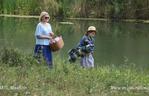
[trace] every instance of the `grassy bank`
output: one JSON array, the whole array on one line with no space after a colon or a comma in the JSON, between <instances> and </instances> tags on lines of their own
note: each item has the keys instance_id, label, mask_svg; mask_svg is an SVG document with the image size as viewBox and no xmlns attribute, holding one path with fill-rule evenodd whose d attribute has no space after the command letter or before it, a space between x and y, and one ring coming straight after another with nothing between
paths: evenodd
<instances>
[{"instance_id":1,"label":"grassy bank","mask_svg":"<svg viewBox=\"0 0 149 96\"><path fill-rule=\"evenodd\" d=\"M49 69L45 63L41 64L37 64L32 57L32 56L25 54L16 49L2 49L1 52L0 57L1 61L0 70L0 77L1 75L0 82L0 95L3 96L148 96L149 94L149 78L148 71L144 71L144 70L140 68L136 68L135 66L127 65L122 66L106 65L107 66L101 65L92 69L87 69L81 68L79 64L69 64L67 60L63 60L59 57L58 56L54 58L54 65L52 69Z\"/></svg>"},{"instance_id":2,"label":"grassy bank","mask_svg":"<svg viewBox=\"0 0 149 96\"><path fill-rule=\"evenodd\" d=\"M4 14L0 14L0 17L10 17L23 18L39 18L39 16L35 16L27 15L14 15Z\"/></svg>"}]
</instances>

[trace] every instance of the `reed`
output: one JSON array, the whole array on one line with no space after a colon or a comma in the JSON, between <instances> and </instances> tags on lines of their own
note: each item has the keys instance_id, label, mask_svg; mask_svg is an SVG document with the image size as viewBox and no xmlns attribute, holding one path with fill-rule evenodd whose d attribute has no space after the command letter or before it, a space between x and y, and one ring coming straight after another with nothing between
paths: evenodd
<instances>
[{"instance_id":1,"label":"reed","mask_svg":"<svg viewBox=\"0 0 149 96\"><path fill-rule=\"evenodd\" d=\"M72 1L68 0L1 0L0 3L0 13L5 14L10 14L29 15L39 15L41 11L45 10L49 12L51 16L64 17L88 17L101 18L120 19L148 19L149 17L149 0L142 0L144 1L136 0L70 0Z\"/></svg>"}]
</instances>

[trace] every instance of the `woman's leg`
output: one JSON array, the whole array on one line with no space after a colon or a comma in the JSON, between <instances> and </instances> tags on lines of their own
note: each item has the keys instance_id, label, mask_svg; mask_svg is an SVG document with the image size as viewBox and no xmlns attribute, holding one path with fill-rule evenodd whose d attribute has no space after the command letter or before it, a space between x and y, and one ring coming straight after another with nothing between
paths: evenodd
<instances>
[{"instance_id":1,"label":"woman's leg","mask_svg":"<svg viewBox=\"0 0 149 96\"><path fill-rule=\"evenodd\" d=\"M43 53L44 59L45 59L47 64L48 64L49 67L52 67L53 64L52 59L52 53L50 47L51 46L43 46Z\"/></svg>"},{"instance_id":2,"label":"woman's leg","mask_svg":"<svg viewBox=\"0 0 149 96\"><path fill-rule=\"evenodd\" d=\"M37 63L41 63L41 55L40 57L41 53L41 45L35 45L34 52L34 56L37 61Z\"/></svg>"}]
</instances>

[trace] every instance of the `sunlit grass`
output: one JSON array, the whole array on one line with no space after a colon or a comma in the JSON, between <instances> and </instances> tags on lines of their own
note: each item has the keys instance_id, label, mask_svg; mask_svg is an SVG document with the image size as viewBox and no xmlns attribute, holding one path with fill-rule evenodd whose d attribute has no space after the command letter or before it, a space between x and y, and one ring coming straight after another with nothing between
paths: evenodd
<instances>
[{"instance_id":1,"label":"sunlit grass","mask_svg":"<svg viewBox=\"0 0 149 96\"><path fill-rule=\"evenodd\" d=\"M52 69L48 68L49 67L45 64L38 64L34 61L32 57L26 54L22 53L18 50L14 49L5 49L4 53L9 53L10 57L9 58L9 62L4 62L4 54L0 54L2 58L3 55L3 59L1 58L0 73L1 78L0 79L0 95L5 96L13 96L17 94L17 96L29 95L30 96L137 96L141 95L144 96L148 96L149 92L149 78L148 71L139 71L139 69L134 66L133 67L128 65L126 66L102 65L91 69L81 68L79 64L69 64L68 60L63 60L59 57L57 55L54 59L54 65ZM21 59L20 64L18 63L20 59L19 60L20 57L25 59ZM11 56L12 54L16 54L15 57ZM11 61L10 58L13 59L15 58L15 60ZM17 64L11 64L13 63L11 62L15 63L17 60Z\"/></svg>"}]
</instances>

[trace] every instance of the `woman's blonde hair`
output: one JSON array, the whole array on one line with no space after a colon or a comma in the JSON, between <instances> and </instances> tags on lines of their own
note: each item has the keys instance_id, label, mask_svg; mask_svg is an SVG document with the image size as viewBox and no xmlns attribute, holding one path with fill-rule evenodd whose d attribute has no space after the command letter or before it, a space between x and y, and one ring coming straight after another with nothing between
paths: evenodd
<instances>
[{"instance_id":1,"label":"woman's blonde hair","mask_svg":"<svg viewBox=\"0 0 149 96\"><path fill-rule=\"evenodd\" d=\"M50 16L49 15L46 11L42 11L44 12L41 12L39 18L39 22L41 22L43 17L43 16L48 15L50 19Z\"/></svg>"}]
</instances>

